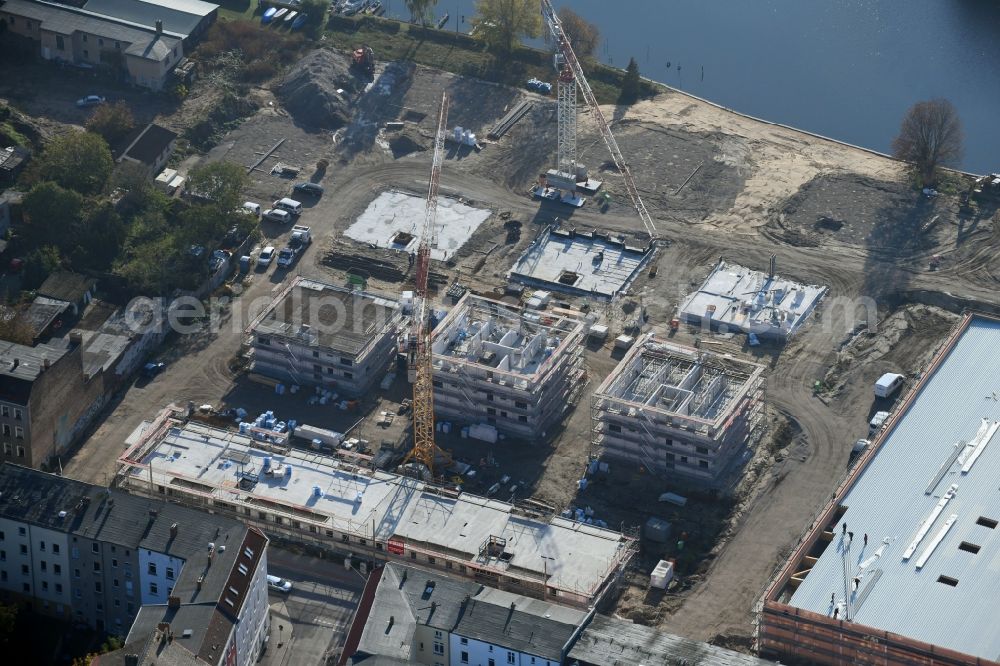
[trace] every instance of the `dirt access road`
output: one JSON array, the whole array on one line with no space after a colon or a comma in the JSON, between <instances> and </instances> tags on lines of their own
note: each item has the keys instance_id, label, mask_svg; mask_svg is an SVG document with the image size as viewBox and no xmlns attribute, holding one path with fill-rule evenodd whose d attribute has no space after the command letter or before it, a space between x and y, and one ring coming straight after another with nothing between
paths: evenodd
<instances>
[{"instance_id":1,"label":"dirt access road","mask_svg":"<svg viewBox=\"0 0 1000 666\"><path fill-rule=\"evenodd\" d=\"M643 141L644 129L657 124L656 145L642 153L646 165L638 175L643 193L651 195L660 235L673 243L663 251L658 278L642 277L634 286L651 313L652 327L664 327L678 301L720 255L760 270L774 254L781 274L808 283L830 286L828 304L839 298L871 297L880 307L879 319L915 294L950 294L953 300L995 305L995 232L984 222L969 240L947 223L937 234L932 247L922 247L904 256L831 235L805 247L768 227L785 210L788 199L813 180L831 174L859 174L866 179L899 179L899 166L890 160L732 114L672 92L628 110L607 109L628 144ZM768 400L800 429L803 454L789 460L762 499L748 507L735 534L719 552L706 577L662 624L671 632L696 638L749 634L753 601L781 557L802 533L842 477L852 434L864 426L866 385L860 381L829 404L811 394L813 382L824 377L846 335L844 327L828 326L824 317L783 348L752 351L769 364ZM312 226L317 240L293 271L339 284L344 273L327 268L321 260L325 251L377 194L391 187L418 192L426 189L430 154L423 152L397 158L373 137L366 147L351 146L351 159L343 159L335 137L301 128L280 112L267 107L231 134L212 157L244 163L285 137L289 158L302 151L311 160L329 156L332 165L322 181L327 193L304 213L302 222ZM516 252L554 212L523 195L539 166L550 162L555 143L552 104L534 97L537 105L527 119L499 144L476 154L449 153L440 189L526 222L522 240L507 251L484 252L482 262L467 257L456 267L434 267L487 294L499 285ZM106 483L127 435L168 402L217 403L232 391L234 378L228 366L239 348L240 332L249 315L232 307L220 332L183 337L174 345L166 372L145 386L132 386L112 413L65 468L68 476ZM554 444L536 492L557 507L574 500L572 479L589 449L586 395L574 412L565 437ZM558 212L572 226L593 227L639 237L642 225L622 200L620 177L606 168L602 173L617 200L605 214L591 208ZM417 81L390 112L417 109L433 120L440 87L456 88L456 78L435 74L438 89ZM241 303L272 293L287 275L272 272L255 276ZM289 183L254 174L250 195L267 202ZM932 252L947 257L943 270L927 273L926 262ZM265 227L267 241L279 247L288 230ZM714 188L714 180L736 177L741 188ZM591 391L612 365L604 361L591 378ZM599 143L580 141L598 163ZM431 120L416 123L416 136L426 135ZM389 292L403 288L399 282L372 285ZM366 117L357 122L369 126L385 119ZM496 233L500 225L492 221L484 233Z\"/></svg>"}]
</instances>

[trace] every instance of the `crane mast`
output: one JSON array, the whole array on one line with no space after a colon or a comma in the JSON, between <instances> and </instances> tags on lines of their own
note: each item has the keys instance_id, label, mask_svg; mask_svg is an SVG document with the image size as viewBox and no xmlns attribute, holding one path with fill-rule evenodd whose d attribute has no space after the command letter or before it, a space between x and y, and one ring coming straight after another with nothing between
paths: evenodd
<instances>
[{"instance_id":1,"label":"crane mast","mask_svg":"<svg viewBox=\"0 0 1000 666\"><path fill-rule=\"evenodd\" d=\"M564 59L564 71L560 74L559 105L559 169L563 168L562 160L567 158L570 151L575 162L576 121L574 117L570 126L568 115L576 113L576 87L578 86L586 104L593 112L598 124L601 135L617 168L622 175L629 197L645 228L651 239L657 239L657 232L653 220L641 198L625 159L598 104L595 96L585 77L583 70L564 31L561 23L550 0L541 0L542 15ZM564 134L568 133L571 125L573 131L572 150L563 145ZM574 81L572 94L567 90L563 90L563 78L573 74L566 83Z\"/></svg>"},{"instance_id":2,"label":"crane mast","mask_svg":"<svg viewBox=\"0 0 1000 666\"><path fill-rule=\"evenodd\" d=\"M433 476L435 458L451 459L449 455L437 447L434 437L433 378L429 297L428 290L431 248L436 245L436 221L439 181L444 152L445 132L449 103L448 95L443 93L434 145L431 171L425 205L425 215L415 263L415 283L416 299L409 338L409 370L413 383L413 428L414 446L406 457L406 461L414 460L423 464Z\"/></svg>"}]
</instances>

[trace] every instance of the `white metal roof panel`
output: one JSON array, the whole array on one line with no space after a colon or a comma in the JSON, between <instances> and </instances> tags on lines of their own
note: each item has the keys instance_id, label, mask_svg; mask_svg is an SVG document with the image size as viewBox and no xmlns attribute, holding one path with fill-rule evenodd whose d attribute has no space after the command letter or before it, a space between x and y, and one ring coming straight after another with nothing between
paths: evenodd
<instances>
[{"instance_id":1,"label":"white metal roof panel","mask_svg":"<svg viewBox=\"0 0 1000 666\"><path fill-rule=\"evenodd\" d=\"M846 613L851 621L990 660L1000 660L1000 527L990 528L989 521L1000 521L1000 441L995 425L1000 416L1000 321L975 316L933 373L924 379L905 412L896 420L877 451L842 500L847 509L841 520L854 535L853 541L844 536L842 525L790 600L792 606L831 616L838 607L841 620Z\"/></svg>"}]
</instances>

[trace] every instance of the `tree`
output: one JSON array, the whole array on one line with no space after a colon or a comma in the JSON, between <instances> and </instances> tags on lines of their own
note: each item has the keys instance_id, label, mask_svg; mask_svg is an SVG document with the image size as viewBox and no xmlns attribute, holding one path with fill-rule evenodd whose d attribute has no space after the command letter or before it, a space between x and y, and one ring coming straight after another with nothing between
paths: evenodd
<instances>
[{"instance_id":1,"label":"tree","mask_svg":"<svg viewBox=\"0 0 1000 666\"><path fill-rule=\"evenodd\" d=\"M630 58L623 80L620 95L618 100L620 104L633 104L639 99L641 88L641 83L639 73L638 66L634 58Z\"/></svg>"},{"instance_id":2,"label":"tree","mask_svg":"<svg viewBox=\"0 0 1000 666\"><path fill-rule=\"evenodd\" d=\"M48 243L60 244L69 242L73 227L81 217L85 199L77 192L64 188L54 182L43 182L33 187L23 199L23 207L25 222L18 230L26 245L32 248Z\"/></svg>"},{"instance_id":3,"label":"tree","mask_svg":"<svg viewBox=\"0 0 1000 666\"><path fill-rule=\"evenodd\" d=\"M963 151L964 132L955 107L947 100L939 98L916 103L909 109L903 120L899 134L892 143L893 154L898 159L911 163L917 171L923 185L929 185L935 182L938 166L956 165L961 158Z\"/></svg>"},{"instance_id":4,"label":"tree","mask_svg":"<svg viewBox=\"0 0 1000 666\"><path fill-rule=\"evenodd\" d=\"M32 166L30 179L36 182L48 180L83 194L96 194L101 192L107 183L114 166L109 147L102 137L91 132L83 132L71 131L52 140Z\"/></svg>"},{"instance_id":5,"label":"tree","mask_svg":"<svg viewBox=\"0 0 1000 666\"><path fill-rule=\"evenodd\" d=\"M61 267L62 260L58 248L51 245L47 245L31 252L25 256L22 284L22 288L26 290L37 289L51 273L57 270Z\"/></svg>"},{"instance_id":6,"label":"tree","mask_svg":"<svg viewBox=\"0 0 1000 666\"><path fill-rule=\"evenodd\" d=\"M477 0L476 8L478 15L472 19L476 37L482 39L491 50L504 55L511 53L521 38L535 38L540 35L542 24L539 0Z\"/></svg>"},{"instance_id":7,"label":"tree","mask_svg":"<svg viewBox=\"0 0 1000 666\"><path fill-rule=\"evenodd\" d=\"M90 209L83 220L75 227L70 246L62 245L63 252L68 255L74 267L100 271L108 269L121 250L126 236L126 228L113 204L106 201Z\"/></svg>"},{"instance_id":8,"label":"tree","mask_svg":"<svg viewBox=\"0 0 1000 666\"><path fill-rule=\"evenodd\" d=\"M437 0L404 0L404 4L409 12L411 17L411 22L415 23L419 21L422 25L426 25L431 14L432 8L437 4Z\"/></svg>"},{"instance_id":9,"label":"tree","mask_svg":"<svg viewBox=\"0 0 1000 666\"><path fill-rule=\"evenodd\" d=\"M599 30L596 25L587 21L568 7L562 7L557 12L565 33L569 39L575 54L580 58L592 56L599 42Z\"/></svg>"},{"instance_id":10,"label":"tree","mask_svg":"<svg viewBox=\"0 0 1000 666\"><path fill-rule=\"evenodd\" d=\"M198 166L190 171L187 186L189 190L207 199L210 204L227 213L235 210L241 202L242 192L249 182L248 177L243 167L229 162L216 162L206 165Z\"/></svg>"},{"instance_id":11,"label":"tree","mask_svg":"<svg viewBox=\"0 0 1000 666\"><path fill-rule=\"evenodd\" d=\"M97 107L86 123L86 129L103 137L109 145L114 145L120 141L134 129L135 121L129 108L123 101L112 104L104 104Z\"/></svg>"}]
</instances>

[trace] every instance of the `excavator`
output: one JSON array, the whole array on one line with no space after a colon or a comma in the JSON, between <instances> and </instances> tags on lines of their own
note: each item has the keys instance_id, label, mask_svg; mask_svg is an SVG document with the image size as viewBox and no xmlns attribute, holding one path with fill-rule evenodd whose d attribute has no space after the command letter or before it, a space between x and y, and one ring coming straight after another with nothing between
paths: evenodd
<instances>
[{"instance_id":1,"label":"excavator","mask_svg":"<svg viewBox=\"0 0 1000 666\"><path fill-rule=\"evenodd\" d=\"M369 78L373 78L375 71L375 56L373 51L368 45L364 45L355 49L352 54L352 67Z\"/></svg>"}]
</instances>

